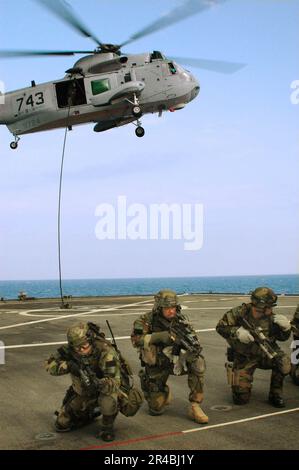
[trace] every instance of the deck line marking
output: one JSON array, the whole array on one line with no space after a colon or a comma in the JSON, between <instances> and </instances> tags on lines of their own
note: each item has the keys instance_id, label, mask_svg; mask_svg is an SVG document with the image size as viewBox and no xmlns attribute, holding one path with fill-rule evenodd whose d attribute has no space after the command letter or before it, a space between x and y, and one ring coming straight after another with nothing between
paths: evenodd
<instances>
[{"instance_id":1,"label":"deck line marking","mask_svg":"<svg viewBox=\"0 0 299 470\"><path fill-rule=\"evenodd\" d=\"M168 437L182 434L182 432L180 431L176 431L174 432L168 432L163 434L155 435L151 435L139 438L127 439L129 440L123 441L113 442L101 445L96 445L85 448L81 448L80 450L82 451L86 450L101 449L109 447L112 447L116 445L123 445L130 444L138 442L146 441L155 439L164 438Z\"/></svg>"},{"instance_id":2,"label":"deck line marking","mask_svg":"<svg viewBox=\"0 0 299 470\"><path fill-rule=\"evenodd\" d=\"M233 425L252 421L280 415L289 413L299 411L299 407L291 409L277 412L269 413L263 415L259 415L252 417L218 424L185 430L182 431L170 432L163 434L152 435L146 436L139 438L134 438L122 441L115 441L107 444L97 445L90 446L85 448L81 448L80 450L91 450L102 449L108 447L121 446L138 442L143 441L157 439L166 438L170 436L179 435L184 435L193 432L206 431L212 429Z\"/></svg>"},{"instance_id":3,"label":"deck line marking","mask_svg":"<svg viewBox=\"0 0 299 470\"><path fill-rule=\"evenodd\" d=\"M36 317L49 318L54 317L57 315L37 314L37 315L29 313L25 312L27 313L20 313L21 316ZM109 316L109 313L108 315L99 313L94 313L98 310L93 310L91 311L84 312L80 312L79 311L78 316L82 315L93 316ZM131 312L122 313L110 314L111 315L118 315L116 316L123 315L140 315L145 313L145 311L140 311L142 310L138 309L138 312L133 311Z\"/></svg>"},{"instance_id":4,"label":"deck line marking","mask_svg":"<svg viewBox=\"0 0 299 470\"><path fill-rule=\"evenodd\" d=\"M63 315L56 317L38 320L16 324L4 326L0 327L0 330L15 328L21 326L25 326L40 323L53 321L51 320L58 320L75 317L86 315L91 312L89 311L84 313L80 312L75 314ZM118 307L114 307L98 309L92 311L92 313L97 312L107 312L121 309L132 306L144 304L149 301L143 301L138 303L128 304L122 305Z\"/></svg>"},{"instance_id":5,"label":"deck line marking","mask_svg":"<svg viewBox=\"0 0 299 470\"><path fill-rule=\"evenodd\" d=\"M298 411L299 411L299 407L291 409L282 411L281 411L270 413L269 413L262 415L258 415L250 418L246 418L229 422L223 423L197 428L182 431L183 434L202 431L226 426L248 422L256 420L263 419L274 416L276 416L293 412Z\"/></svg>"},{"instance_id":6,"label":"deck line marking","mask_svg":"<svg viewBox=\"0 0 299 470\"><path fill-rule=\"evenodd\" d=\"M32 343L30 344L16 345L0 346L0 350L5 349L14 349L25 348L34 347L51 346L65 344L67 344L67 341L63 341L61 342L38 343ZM207 328L209 329L194 330L197 332L208 332L215 331L215 328ZM115 337L116 340L126 340L130 339L130 336L118 336L120 337ZM111 340L111 338L107 337L108 340Z\"/></svg>"}]
</instances>

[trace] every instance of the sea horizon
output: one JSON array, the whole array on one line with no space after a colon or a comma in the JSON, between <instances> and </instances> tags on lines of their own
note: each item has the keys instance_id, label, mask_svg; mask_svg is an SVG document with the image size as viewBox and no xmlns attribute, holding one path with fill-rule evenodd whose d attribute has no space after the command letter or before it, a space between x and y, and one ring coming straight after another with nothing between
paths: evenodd
<instances>
[{"instance_id":1,"label":"sea horizon","mask_svg":"<svg viewBox=\"0 0 299 470\"><path fill-rule=\"evenodd\" d=\"M63 295L70 295L76 297L147 295L151 295L163 288L170 288L179 293L184 293L188 294L197 293L234 293L247 294L257 287L262 285L271 287L278 294L299 294L299 274L272 274L270 275L246 275L212 276L159 277L121 278L88 278L66 279L62 279ZM0 281L0 297L8 300L12 299L16 299L20 291L25 291L28 296L38 298L60 298L59 279L41 279L39 280L10 280Z\"/></svg>"}]
</instances>

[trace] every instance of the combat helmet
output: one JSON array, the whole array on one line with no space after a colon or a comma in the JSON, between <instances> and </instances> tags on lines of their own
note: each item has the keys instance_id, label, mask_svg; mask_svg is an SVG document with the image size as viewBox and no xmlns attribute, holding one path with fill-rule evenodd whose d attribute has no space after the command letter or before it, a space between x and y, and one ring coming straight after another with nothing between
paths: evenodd
<instances>
[{"instance_id":1,"label":"combat helmet","mask_svg":"<svg viewBox=\"0 0 299 470\"><path fill-rule=\"evenodd\" d=\"M169 289L164 289L166 290L161 290L155 295L154 300L154 310L165 308L174 307L180 307L177 295L175 292Z\"/></svg>"},{"instance_id":2,"label":"combat helmet","mask_svg":"<svg viewBox=\"0 0 299 470\"><path fill-rule=\"evenodd\" d=\"M85 344L86 343L90 343L94 340L94 335L89 323L88 323L81 322L76 324L69 328L67 332L67 336L68 344L73 348L77 348Z\"/></svg>"},{"instance_id":3,"label":"combat helmet","mask_svg":"<svg viewBox=\"0 0 299 470\"><path fill-rule=\"evenodd\" d=\"M259 307L273 307L277 305L277 296L272 289L271 289L267 287L257 287L251 294L251 302L254 306Z\"/></svg>"}]
</instances>

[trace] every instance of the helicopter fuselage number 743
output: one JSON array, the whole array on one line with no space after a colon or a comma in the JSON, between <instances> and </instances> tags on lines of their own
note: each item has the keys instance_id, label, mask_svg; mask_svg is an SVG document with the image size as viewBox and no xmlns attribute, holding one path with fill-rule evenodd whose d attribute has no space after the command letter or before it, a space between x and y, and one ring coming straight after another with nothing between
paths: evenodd
<instances>
[{"instance_id":1,"label":"helicopter fuselage number 743","mask_svg":"<svg viewBox=\"0 0 299 470\"><path fill-rule=\"evenodd\" d=\"M36 105L41 105L45 103L44 99L44 95L43 92L38 92L33 95L32 94L25 100L26 97L21 97L16 100L16 101L18 105L18 112L20 112L24 106L31 106L32 108Z\"/></svg>"}]
</instances>

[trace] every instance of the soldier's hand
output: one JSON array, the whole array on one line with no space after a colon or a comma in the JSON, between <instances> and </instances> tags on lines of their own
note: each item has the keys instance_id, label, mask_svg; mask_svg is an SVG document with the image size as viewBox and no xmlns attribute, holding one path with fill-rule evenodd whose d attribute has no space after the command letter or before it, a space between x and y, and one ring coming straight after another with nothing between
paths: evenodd
<instances>
[{"instance_id":1,"label":"soldier's hand","mask_svg":"<svg viewBox=\"0 0 299 470\"><path fill-rule=\"evenodd\" d=\"M254 338L249 331L242 326L236 331L236 336L238 340L244 344L248 344L252 342L254 342Z\"/></svg>"},{"instance_id":2,"label":"soldier's hand","mask_svg":"<svg viewBox=\"0 0 299 470\"><path fill-rule=\"evenodd\" d=\"M109 395L118 391L118 387L116 383L113 379L108 377L103 377L105 378L99 379L98 378L97 383L100 393L102 393L106 395Z\"/></svg>"},{"instance_id":3,"label":"soldier's hand","mask_svg":"<svg viewBox=\"0 0 299 470\"><path fill-rule=\"evenodd\" d=\"M279 314L274 314L273 316L273 320L275 324L276 324L284 331L289 331L291 327L290 321L283 315Z\"/></svg>"},{"instance_id":4,"label":"soldier's hand","mask_svg":"<svg viewBox=\"0 0 299 470\"><path fill-rule=\"evenodd\" d=\"M69 371L72 375L79 376L79 367L74 361L70 360L71 361L67 361L67 366Z\"/></svg>"},{"instance_id":5,"label":"soldier's hand","mask_svg":"<svg viewBox=\"0 0 299 470\"><path fill-rule=\"evenodd\" d=\"M169 332L167 331L163 331L161 332L155 332L151 334L151 337L150 344L157 344L161 343L165 345L171 345L173 342L173 340Z\"/></svg>"}]
</instances>

